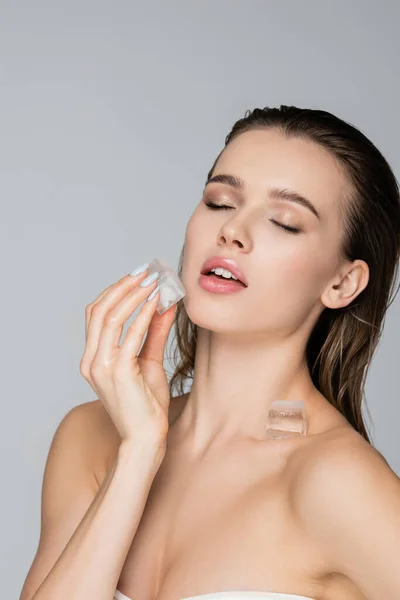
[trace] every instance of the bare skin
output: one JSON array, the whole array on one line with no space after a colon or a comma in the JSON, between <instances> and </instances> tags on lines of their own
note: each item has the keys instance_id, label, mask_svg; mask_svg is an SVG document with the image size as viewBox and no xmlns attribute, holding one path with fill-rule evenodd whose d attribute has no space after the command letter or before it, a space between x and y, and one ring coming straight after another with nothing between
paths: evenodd
<instances>
[{"instance_id":1,"label":"bare skin","mask_svg":"<svg viewBox=\"0 0 400 600\"><path fill-rule=\"evenodd\" d=\"M69 477L62 485L74 485L73 507L54 508L45 520L48 531L27 582L25 597L39 585L71 529L112 468L124 436L131 452L163 430L165 454L150 486L144 481L143 511L135 522L135 532L120 541L124 556L113 565L114 548L105 559L98 552L84 582L76 552L63 552L52 578L37 598L68 591L69 563L80 576L75 592L85 599L94 572L97 594L102 592L97 572L109 565L106 597L119 576L117 588L131 600L174 600L231 590L264 591L301 595L314 600L395 600L400 596L398 577L398 539L400 535L400 482L380 453L364 440L314 385L305 358L307 340L324 306L333 309L347 307L368 286L369 266L362 260L347 261L342 255L340 241L343 230L343 205L348 185L335 160L318 146L297 138L287 139L275 131L256 131L243 133L225 148L213 173L220 178L209 183L186 228L182 281L188 293L183 300L189 318L198 326L193 382L190 393L171 400L162 362L164 341L173 315L154 316L154 327L150 326L142 358L137 357L140 338L133 329L128 343L118 346L119 333L132 307L132 299L123 295L132 286L126 277L87 308L88 331L83 373L100 400L82 406L83 424L79 419L75 435L65 441L66 449L88 439L81 452L90 458L79 468L79 486ZM274 399L304 400L309 427L305 436L268 441L265 430L269 409ZM206 259L214 255L235 260L249 283L232 294L215 294L201 284L200 271ZM310 200L295 202L275 198L274 187L293 189ZM86 557L94 551L80 529L72 540L76 549L84 538ZM148 309L138 329L150 325ZM140 463L128 477L142 476ZM50 479L45 489L50 498L53 489ZM52 476L56 486L62 464ZM55 526L54 514L64 513ZM284 226L298 230L289 234Z\"/></svg>"},{"instance_id":2,"label":"bare skin","mask_svg":"<svg viewBox=\"0 0 400 600\"><path fill-rule=\"evenodd\" d=\"M313 426L314 433L298 438L268 440L258 443L228 443L212 449L199 459L188 459L187 448L179 430L181 413L188 399L186 395L171 399L169 429L166 455L152 485L141 521L120 576L117 588L131 599L168 600L232 589L270 591L303 595L318 600L366 600L355 584L344 575L336 572L325 549L316 545L307 535L297 517L295 501L296 493L307 473L307 465L323 446L338 442L345 447L355 443L364 449L366 458L370 447L336 410L321 396L321 409ZM104 411L101 452L92 458L99 484L115 457L119 443L118 433L100 402L92 402L94 410ZM354 506L349 506L349 511L358 509Z\"/></svg>"}]
</instances>

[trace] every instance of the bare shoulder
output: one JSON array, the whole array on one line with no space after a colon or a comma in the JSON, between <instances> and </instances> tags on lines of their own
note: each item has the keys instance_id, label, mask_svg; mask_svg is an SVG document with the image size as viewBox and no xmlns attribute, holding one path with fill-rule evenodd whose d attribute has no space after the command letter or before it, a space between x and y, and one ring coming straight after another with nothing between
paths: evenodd
<instances>
[{"instance_id":1,"label":"bare shoulder","mask_svg":"<svg viewBox=\"0 0 400 600\"><path fill-rule=\"evenodd\" d=\"M85 453L89 466L90 473L95 480L95 487L99 487L107 472L110 458L113 452L115 453L119 445L119 434L113 423L102 402L98 398L96 400L85 402L75 406L66 414L59 425L59 429L68 427L71 437L80 441L78 445L85 444Z\"/></svg>"},{"instance_id":2,"label":"bare shoulder","mask_svg":"<svg viewBox=\"0 0 400 600\"><path fill-rule=\"evenodd\" d=\"M292 505L299 528L303 534L313 541L325 557L330 573L341 574L368 598L383 597L392 599L400 597L400 588L398 576L398 541L400 534L400 480L381 453L354 430L342 428L315 439L303 454L302 462L298 461L298 478L292 488L293 500Z\"/></svg>"},{"instance_id":3,"label":"bare shoulder","mask_svg":"<svg viewBox=\"0 0 400 600\"><path fill-rule=\"evenodd\" d=\"M356 431L351 427L338 427L320 435L316 435L312 443L308 444L297 458L296 469L297 479L295 488L299 500L305 500L314 487L319 488L322 483L326 484L330 481L338 486L342 483L346 482L359 473L369 473L371 480L382 471L391 470L390 466L382 454Z\"/></svg>"},{"instance_id":4,"label":"bare shoulder","mask_svg":"<svg viewBox=\"0 0 400 600\"><path fill-rule=\"evenodd\" d=\"M326 466L331 468L327 471L335 477L340 473L352 473L352 469L361 469L366 470L372 473L383 468L390 468L388 463L382 454L360 434L351 427L341 427L328 432L317 441L314 449L310 448L308 460L305 460L305 474L307 477L307 469L318 469L327 473Z\"/></svg>"},{"instance_id":5,"label":"bare shoulder","mask_svg":"<svg viewBox=\"0 0 400 600\"><path fill-rule=\"evenodd\" d=\"M365 507L367 498L379 508L382 503L383 490L399 500L400 480L381 453L351 427L340 427L320 436L315 436L315 440L306 447L296 462L296 469L293 470L295 482L291 489L293 506L300 523L310 531L320 526L320 521L329 519L334 524L345 515L354 522L356 517L360 519L360 503ZM379 480L380 486L376 485Z\"/></svg>"}]
</instances>

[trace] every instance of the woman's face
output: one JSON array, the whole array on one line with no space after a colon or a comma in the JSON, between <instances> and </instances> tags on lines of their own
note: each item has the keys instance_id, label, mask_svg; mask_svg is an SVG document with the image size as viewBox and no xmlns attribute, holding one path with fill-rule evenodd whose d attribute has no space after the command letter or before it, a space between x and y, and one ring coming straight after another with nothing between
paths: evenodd
<instances>
[{"instance_id":1,"label":"woman's face","mask_svg":"<svg viewBox=\"0 0 400 600\"><path fill-rule=\"evenodd\" d=\"M331 285L340 265L340 240L343 227L340 214L340 207L346 187L344 175L335 161L325 150L314 143L301 139L287 139L279 132L270 129L245 132L229 143L218 160L212 176L227 175L234 176L243 182L243 190L221 181L207 183L202 198L191 216L186 229L182 277L188 295L183 300L189 317L196 324L212 331L259 333L275 331L282 333L293 331L313 312L317 316L322 311L321 294ZM247 279L248 285L236 293L214 293L203 288L199 283L200 272L205 261L214 255L234 260ZM271 188L287 189L301 195L312 204L319 217L309 208L300 203L272 196ZM207 206L209 202L230 207L227 209L212 209ZM290 233L278 224L299 229L299 233Z\"/></svg>"}]
</instances>

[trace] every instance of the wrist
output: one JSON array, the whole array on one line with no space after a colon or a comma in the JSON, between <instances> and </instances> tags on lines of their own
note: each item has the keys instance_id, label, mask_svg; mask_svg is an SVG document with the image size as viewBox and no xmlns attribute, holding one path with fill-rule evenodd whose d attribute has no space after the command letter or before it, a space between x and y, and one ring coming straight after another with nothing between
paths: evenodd
<instances>
[{"instance_id":1,"label":"wrist","mask_svg":"<svg viewBox=\"0 0 400 600\"><path fill-rule=\"evenodd\" d=\"M132 439L123 439L120 444L118 452L119 460L126 461L131 461L142 464L146 466L158 468L164 458L166 450L166 439L161 437L154 440L148 438L145 440L138 438L134 440Z\"/></svg>"}]
</instances>

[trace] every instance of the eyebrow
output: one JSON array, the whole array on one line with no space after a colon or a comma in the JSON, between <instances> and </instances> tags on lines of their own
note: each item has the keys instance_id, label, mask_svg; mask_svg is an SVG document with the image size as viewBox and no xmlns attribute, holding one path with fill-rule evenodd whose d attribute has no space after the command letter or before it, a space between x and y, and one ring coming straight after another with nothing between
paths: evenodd
<instances>
[{"instance_id":1,"label":"eyebrow","mask_svg":"<svg viewBox=\"0 0 400 600\"><path fill-rule=\"evenodd\" d=\"M273 199L278 199L291 201L299 204L309 209L320 221L321 219L320 215L312 202L300 194L287 188L273 187L269 189L269 196ZM209 178L206 182L205 187L211 183L222 183L230 186L240 191L244 191L245 185L244 180L237 176L229 174L219 174Z\"/></svg>"}]
</instances>

